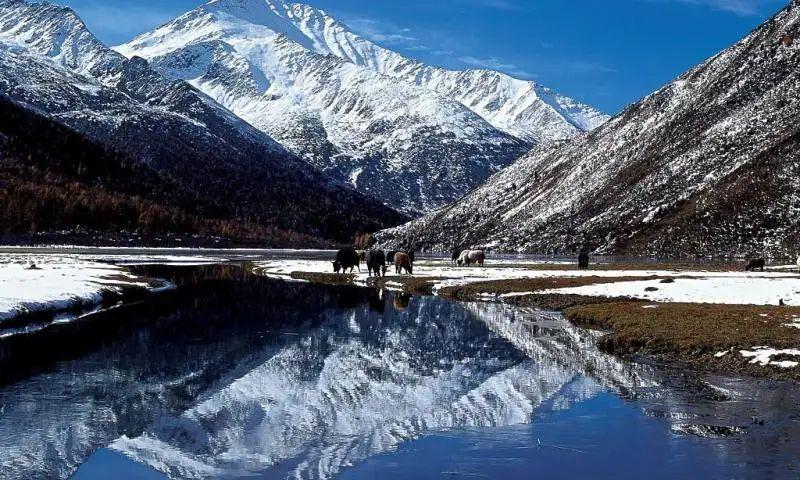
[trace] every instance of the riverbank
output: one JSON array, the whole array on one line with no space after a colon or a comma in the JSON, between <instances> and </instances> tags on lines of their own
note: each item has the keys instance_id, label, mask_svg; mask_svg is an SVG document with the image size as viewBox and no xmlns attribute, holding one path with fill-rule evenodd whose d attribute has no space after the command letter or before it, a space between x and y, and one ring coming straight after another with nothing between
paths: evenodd
<instances>
[{"instance_id":1,"label":"riverbank","mask_svg":"<svg viewBox=\"0 0 800 480\"><path fill-rule=\"evenodd\" d=\"M62 323L89 313L149 294L173 288L168 282L136 275L120 265L102 262L92 258L72 255L4 254L0 256L0 337L35 331L54 323Z\"/></svg>"},{"instance_id":2,"label":"riverbank","mask_svg":"<svg viewBox=\"0 0 800 480\"><path fill-rule=\"evenodd\" d=\"M564 262L489 262L485 268L456 267L444 260L421 259L416 263L414 276L389 275L382 279L370 278L365 272L342 275L333 274L327 261L299 260L259 262L253 265L253 272L275 278L316 283L365 285L412 294L435 295L462 301L501 302L562 312L575 325L604 331L597 344L603 351L623 356L646 355L665 362L678 362L699 370L728 374L800 380L800 277L787 266L772 266L764 272L744 272L739 264L716 264L712 265L633 263L596 265L591 271L580 271Z\"/></svg>"},{"instance_id":3,"label":"riverbank","mask_svg":"<svg viewBox=\"0 0 800 480\"><path fill-rule=\"evenodd\" d=\"M743 273L741 264L644 263L599 263L587 271L577 270L571 262L552 260L495 260L483 267L458 267L443 259L418 259L413 276L391 274L383 278L370 278L366 271L335 275L327 258L330 252L261 252L227 251L204 255L153 250L145 252L114 250L94 255L79 254L7 253L0 255L0 336L29 332L128 301L170 286L156 280L137 276L126 267L144 263L153 264L196 265L241 262L254 274L288 281L340 285L366 286L409 294L428 295L469 302L499 302L560 312L575 325L603 331L597 343L603 351L623 356L646 355L669 362L679 362L701 370L730 374L744 374L764 377L800 379L800 276L789 266L771 266L764 272ZM27 269L34 262L37 269Z\"/></svg>"}]
</instances>

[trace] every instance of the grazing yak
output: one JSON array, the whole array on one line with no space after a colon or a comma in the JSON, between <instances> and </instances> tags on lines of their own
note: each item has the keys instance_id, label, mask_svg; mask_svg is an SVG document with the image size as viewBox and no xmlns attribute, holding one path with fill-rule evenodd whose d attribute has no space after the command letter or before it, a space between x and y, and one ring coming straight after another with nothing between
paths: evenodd
<instances>
[{"instance_id":1,"label":"grazing yak","mask_svg":"<svg viewBox=\"0 0 800 480\"><path fill-rule=\"evenodd\" d=\"M404 252L397 252L394 256L394 261L396 274L401 274L404 269L409 275L413 275L413 261L412 257L408 254Z\"/></svg>"},{"instance_id":2,"label":"grazing yak","mask_svg":"<svg viewBox=\"0 0 800 480\"><path fill-rule=\"evenodd\" d=\"M412 264L415 262L415 253L412 251L405 251L393 250L388 252L386 256L387 262L388 264L392 264L395 262L394 258L397 253L406 253L410 257Z\"/></svg>"},{"instance_id":3,"label":"grazing yak","mask_svg":"<svg viewBox=\"0 0 800 480\"><path fill-rule=\"evenodd\" d=\"M589 253L585 251L584 251L579 254L578 261L578 266L580 270L588 270L590 261Z\"/></svg>"},{"instance_id":4,"label":"grazing yak","mask_svg":"<svg viewBox=\"0 0 800 480\"><path fill-rule=\"evenodd\" d=\"M340 272L345 273L348 269L352 273L354 268L358 267L360 272L360 258L357 252L352 248L345 248L337 251L336 259L333 263L333 267L335 274Z\"/></svg>"},{"instance_id":5,"label":"grazing yak","mask_svg":"<svg viewBox=\"0 0 800 480\"><path fill-rule=\"evenodd\" d=\"M385 276L387 271L386 256L382 250L373 250L366 252L365 259L370 277L372 277L373 273L378 277Z\"/></svg>"},{"instance_id":6,"label":"grazing yak","mask_svg":"<svg viewBox=\"0 0 800 480\"><path fill-rule=\"evenodd\" d=\"M464 265L469 266L475 264L481 267L483 267L486 257L485 252L481 250L464 250L459 256L456 263L460 266Z\"/></svg>"},{"instance_id":7,"label":"grazing yak","mask_svg":"<svg viewBox=\"0 0 800 480\"><path fill-rule=\"evenodd\" d=\"M765 259L761 258L750 260L745 269L746 271L751 272L758 270L763 272L766 264Z\"/></svg>"},{"instance_id":8,"label":"grazing yak","mask_svg":"<svg viewBox=\"0 0 800 480\"><path fill-rule=\"evenodd\" d=\"M456 248L452 250L452 252L451 259L453 263L456 263L460 257L464 249L460 248Z\"/></svg>"}]
</instances>

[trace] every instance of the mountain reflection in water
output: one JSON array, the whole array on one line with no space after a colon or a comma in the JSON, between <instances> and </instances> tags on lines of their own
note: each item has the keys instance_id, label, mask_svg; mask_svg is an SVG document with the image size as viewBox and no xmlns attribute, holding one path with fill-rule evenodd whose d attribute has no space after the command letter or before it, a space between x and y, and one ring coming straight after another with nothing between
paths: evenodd
<instances>
[{"instance_id":1,"label":"mountain reflection in water","mask_svg":"<svg viewBox=\"0 0 800 480\"><path fill-rule=\"evenodd\" d=\"M66 478L98 448L108 447L173 478L224 478L254 475L271 478L335 478L351 467L429 434L528 425L546 411L564 411L609 391L638 404L651 421L675 426L677 442L691 432L725 432L727 426L747 426L746 433L703 442L716 442L707 463L757 459L778 470L792 463L797 446L798 426L785 412L797 413L798 389L780 384L766 389L754 382L730 380L713 387L701 380L619 360L595 350L592 333L572 327L558 315L495 304L449 302L435 297L404 297L363 289L283 283L250 276L235 267L159 268L145 272L171 278L181 289L133 311L111 315L99 335L97 321L76 327L68 334L80 354L71 359L69 347L47 338L41 348L52 348L64 355L53 364L39 365L29 377L9 382L0 391L0 478Z\"/></svg>"}]
</instances>

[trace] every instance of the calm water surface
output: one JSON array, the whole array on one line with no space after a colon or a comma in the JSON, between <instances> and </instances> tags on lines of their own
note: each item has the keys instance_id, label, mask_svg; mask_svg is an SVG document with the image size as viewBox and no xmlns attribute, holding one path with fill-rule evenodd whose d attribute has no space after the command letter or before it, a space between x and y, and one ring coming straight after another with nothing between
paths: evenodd
<instances>
[{"instance_id":1,"label":"calm water surface","mask_svg":"<svg viewBox=\"0 0 800 480\"><path fill-rule=\"evenodd\" d=\"M403 297L362 289L284 283L250 276L234 267L139 267L145 273L172 279L179 290L38 335L12 338L0 343L0 479L153 479L176 478L350 479L537 478L683 478L800 478L800 388L795 384L736 379L705 378L682 374L679 370L626 362L596 351L591 333L570 326L558 315L494 304L455 303L432 297Z\"/></svg>"}]
</instances>

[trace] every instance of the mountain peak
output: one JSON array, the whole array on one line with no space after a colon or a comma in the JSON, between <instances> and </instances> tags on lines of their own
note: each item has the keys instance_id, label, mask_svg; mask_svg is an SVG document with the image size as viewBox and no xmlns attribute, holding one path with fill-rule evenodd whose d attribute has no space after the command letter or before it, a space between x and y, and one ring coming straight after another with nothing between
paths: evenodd
<instances>
[{"instance_id":1,"label":"mountain peak","mask_svg":"<svg viewBox=\"0 0 800 480\"><path fill-rule=\"evenodd\" d=\"M47 57L73 70L88 74L93 70L105 70L119 65L124 59L110 50L92 34L77 13L70 8L45 2L30 2L22 0L1 0L0 5L0 39L19 44L30 50Z\"/></svg>"},{"instance_id":2,"label":"mountain peak","mask_svg":"<svg viewBox=\"0 0 800 480\"><path fill-rule=\"evenodd\" d=\"M456 100L501 131L532 143L567 139L594 129L610 118L596 109L546 88L533 81L516 79L504 73L490 69L452 70L427 65L380 46L354 32L343 23L310 5L279 0L214 0L176 20L166 28L161 28L117 49L127 55L134 53L150 57L164 55L178 37L180 43L204 41L211 39L225 39L238 44L250 44L249 50L260 48L252 42L266 42L270 36L282 35L308 51L324 55L332 55L350 63Z\"/></svg>"}]
</instances>

